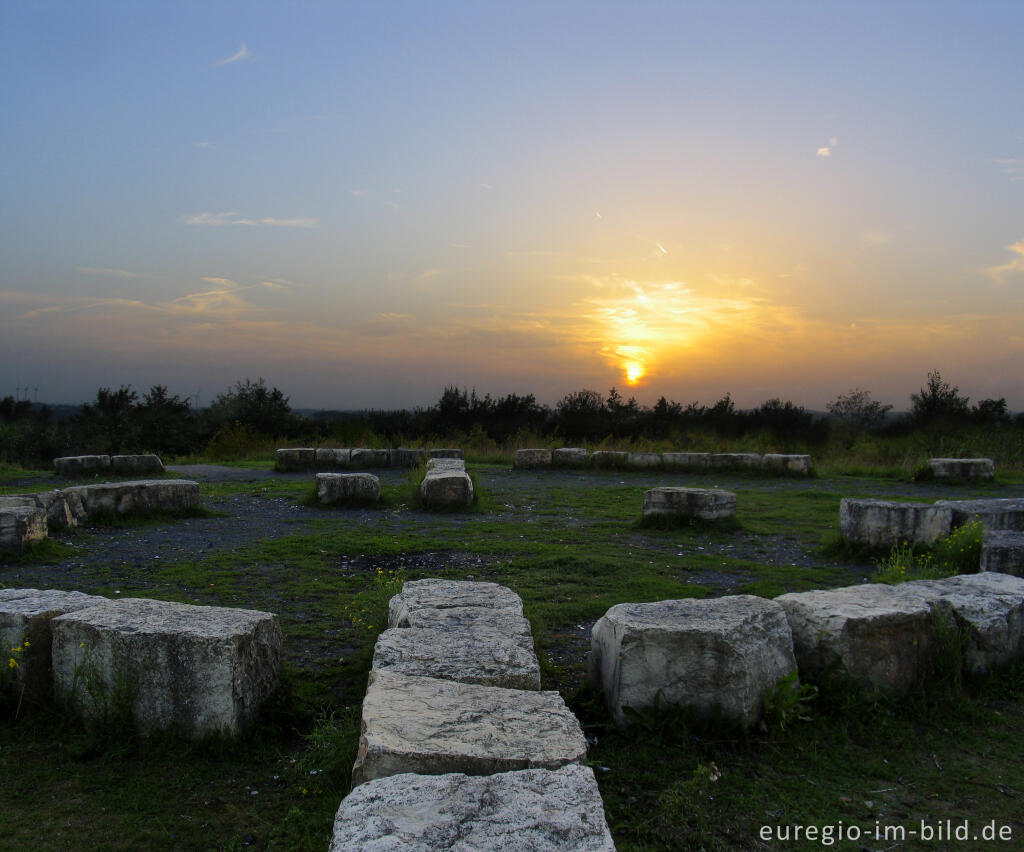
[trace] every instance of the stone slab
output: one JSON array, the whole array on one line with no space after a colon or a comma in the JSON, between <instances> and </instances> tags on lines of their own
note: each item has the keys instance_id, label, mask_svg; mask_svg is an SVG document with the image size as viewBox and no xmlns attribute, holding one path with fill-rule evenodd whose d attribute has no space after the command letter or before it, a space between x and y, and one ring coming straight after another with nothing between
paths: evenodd
<instances>
[{"instance_id":1,"label":"stone slab","mask_svg":"<svg viewBox=\"0 0 1024 852\"><path fill-rule=\"evenodd\" d=\"M43 541L47 538L48 532L46 513L43 509L33 506L11 506L6 508L0 508L0 553L21 554L27 546Z\"/></svg>"},{"instance_id":2,"label":"stone slab","mask_svg":"<svg viewBox=\"0 0 1024 852\"><path fill-rule=\"evenodd\" d=\"M548 467L552 465L553 452L549 449L520 449L515 452L513 463L513 467L517 468L528 469L543 467Z\"/></svg>"},{"instance_id":3,"label":"stone slab","mask_svg":"<svg viewBox=\"0 0 1024 852\"><path fill-rule=\"evenodd\" d=\"M943 458L933 458L928 461L929 470L935 479L946 479L965 480L976 479L991 480L994 476L994 460L986 458L956 459Z\"/></svg>"},{"instance_id":4,"label":"stone slab","mask_svg":"<svg viewBox=\"0 0 1024 852\"><path fill-rule=\"evenodd\" d=\"M69 478L81 478L94 476L109 472L111 465L110 455L83 455L81 456L58 457L53 460L55 470L57 475Z\"/></svg>"},{"instance_id":5,"label":"stone slab","mask_svg":"<svg viewBox=\"0 0 1024 852\"><path fill-rule=\"evenodd\" d=\"M426 471L454 470L465 471L466 465L464 459L446 458L431 458L426 461Z\"/></svg>"},{"instance_id":6,"label":"stone slab","mask_svg":"<svg viewBox=\"0 0 1024 852\"><path fill-rule=\"evenodd\" d=\"M476 581L461 581L430 578L404 582L401 592L389 600L389 627L410 626L410 616L420 610L459 608L480 608L488 610L502 610L522 617L522 602L520 597L509 588L492 582Z\"/></svg>"},{"instance_id":7,"label":"stone slab","mask_svg":"<svg viewBox=\"0 0 1024 852\"><path fill-rule=\"evenodd\" d=\"M773 601L747 595L704 600L680 600L615 605L594 625L588 666L591 680L603 693L607 707L617 725L625 728L631 721L624 708L642 709L658 702L687 707L706 717L716 714L749 727L759 719L764 696L797 668L790 630L784 609Z\"/></svg>"},{"instance_id":8,"label":"stone slab","mask_svg":"<svg viewBox=\"0 0 1024 852\"><path fill-rule=\"evenodd\" d=\"M584 448L570 447L572 448L559 448L552 451L552 466L573 468L584 467L588 465L589 461L589 451Z\"/></svg>"},{"instance_id":9,"label":"stone slab","mask_svg":"<svg viewBox=\"0 0 1024 852\"><path fill-rule=\"evenodd\" d=\"M281 471L290 472L295 472L311 470L316 465L316 450L310 446L306 448L280 448L276 450L276 468Z\"/></svg>"},{"instance_id":10,"label":"stone slab","mask_svg":"<svg viewBox=\"0 0 1024 852\"><path fill-rule=\"evenodd\" d=\"M351 451L349 448L316 448L314 452L314 465L317 470L327 471L344 469L349 467Z\"/></svg>"},{"instance_id":11,"label":"stone slab","mask_svg":"<svg viewBox=\"0 0 1024 852\"><path fill-rule=\"evenodd\" d=\"M556 769L529 769L475 777L459 773L430 776L406 773L370 781L354 789L342 802L336 814L330 852L546 852L614 852L615 848L607 824L599 790L591 768L573 764Z\"/></svg>"},{"instance_id":12,"label":"stone slab","mask_svg":"<svg viewBox=\"0 0 1024 852\"><path fill-rule=\"evenodd\" d=\"M983 541L980 563L980 572L996 572L1024 577L1024 533L1008 530L986 530Z\"/></svg>"},{"instance_id":13,"label":"stone slab","mask_svg":"<svg viewBox=\"0 0 1024 852\"><path fill-rule=\"evenodd\" d=\"M159 456L152 454L137 454L135 455L115 455L111 457L111 473L118 476L131 476L161 474L165 472L165 468Z\"/></svg>"},{"instance_id":14,"label":"stone slab","mask_svg":"<svg viewBox=\"0 0 1024 852\"><path fill-rule=\"evenodd\" d=\"M698 471L707 470L710 466L710 453L672 452L661 453L664 467L671 470Z\"/></svg>"},{"instance_id":15,"label":"stone slab","mask_svg":"<svg viewBox=\"0 0 1024 852\"><path fill-rule=\"evenodd\" d=\"M1024 498L985 498L973 500L937 500L935 506L949 508L952 513L952 526L959 526L974 520L980 520L986 530L1003 530L1024 531Z\"/></svg>"},{"instance_id":16,"label":"stone slab","mask_svg":"<svg viewBox=\"0 0 1024 852\"><path fill-rule=\"evenodd\" d=\"M386 467L389 463L389 452L387 449L369 448L352 448L350 452L349 466L353 468L369 468Z\"/></svg>"},{"instance_id":17,"label":"stone slab","mask_svg":"<svg viewBox=\"0 0 1024 852\"><path fill-rule=\"evenodd\" d=\"M557 692L514 690L397 674L386 671L371 671L363 704L362 731L352 778L353 786L378 778L409 772L434 775L454 772L481 775L531 768L555 769L563 765L582 762L586 756L586 741L579 723Z\"/></svg>"},{"instance_id":18,"label":"stone slab","mask_svg":"<svg viewBox=\"0 0 1024 852\"><path fill-rule=\"evenodd\" d=\"M475 606L434 608L430 607L413 609L412 611L396 609L395 618L402 623L393 626L419 628L442 628L451 632L469 629L481 624L500 630L507 636L523 637L532 644L532 631L530 623L523 615L512 610L499 609Z\"/></svg>"},{"instance_id":19,"label":"stone slab","mask_svg":"<svg viewBox=\"0 0 1024 852\"><path fill-rule=\"evenodd\" d=\"M710 468L714 470L753 470L761 467L761 455L756 453L716 453L710 455Z\"/></svg>"},{"instance_id":20,"label":"stone slab","mask_svg":"<svg viewBox=\"0 0 1024 852\"><path fill-rule=\"evenodd\" d=\"M591 453L591 465L596 468L611 468L618 469L627 467L629 454L624 451L616 451L598 450Z\"/></svg>"},{"instance_id":21,"label":"stone slab","mask_svg":"<svg viewBox=\"0 0 1024 852\"><path fill-rule=\"evenodd\" d=\"M108 717L118 700L127 702L135 728L144 733L169 729L192 739L212 735L237 735L254 721L264 700L278 687L282 655L282 634L275 614L252 610L197 606L144 599L114 600L56 617L51 621L53 641L52 652L55 691L70 707L91 720Z\"/></svg>"},{"instance_id":22,"label":"stone slab","mask_svg":"<svg viewBox=\"0 0 1024 852\"><path fill-rule=\"evenodd\" d=\"M762 469L768 472L784 475L797 476L809 476L811 472L811 456L806 454L770 454L763 455L761 461Z\"/></svg>"},{"instance_id":23,"label":"stone slab","mask_svg":"<svg viewBox=\"0 0 1024 852\"><path fill-rule=\"evenodd\" d=\"M464 510L472 504L474 497L473 481L465 470L441 467L429 470L420 485L419 494L423 505L430 509Z\"/></svg>"},{"instance_id":24,"label":"stone slab","mask_svg":"<svg viewBox=\"0 0 1024 852\"><path fill-rule=\"evenodd\" d=\"M952 508L932 504L863 499L843 498L840 505L839 524L841 536L849 541L875 548L886 548L904 542L915 544L931 544L951 531L953 520Z\"/></svg>"},{"instance_id":25,"label":"stone slab","mask_svg":"<svg viewBox=\"0 0 1024 852\"><path fill-rule=\"evenodd\" d=\"M662 463L662 457L660 453L646 452L627 452L626 466L631 469L657 469L661 467Z\"/></svg>"},{"instance_id":26,"label":"stone slab","mask_svg":"<svg viewBox=\"0 0 1024 852\"><path fill-rule=\"evenodd\" d=\"M735 516L737 498L735 493L717 489L707 489L680 487L661 487L645 491L643 499L642 514L643 518L661 518L698 519L710 521L721 520Z\"/></svg>"},{"instance_id":27,"label":"stone slab","mask_svg":"<svg viewBox=\"0 0 1024 852\"><path fill-rule=\"evenodd\" d=\"M318 473L315 477L318 502L325 505L351 503L365 504L378 502L381 494L380 480L377 476L366 473Z\"/></svg>"},{"instance_id":28,"label":"stone slab","mask_svg":"<svg viewBox=\"0 0 1024 852\"><path fill-rule=\"evenodd\" d=\"M181 512L197 509L202 505L199 483L189 480L157 479L75 486L64 489L63 494L71 511L80 522L103 512L126 514L141 512Z\"/></svg>"}]
</instances>

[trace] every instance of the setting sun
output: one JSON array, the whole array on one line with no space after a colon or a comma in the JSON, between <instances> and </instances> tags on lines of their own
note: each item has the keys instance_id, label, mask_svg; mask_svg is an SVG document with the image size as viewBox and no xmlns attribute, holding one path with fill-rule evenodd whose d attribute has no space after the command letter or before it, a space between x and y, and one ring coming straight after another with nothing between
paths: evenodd
<instances>
[{"instance_id":1,"label":"setting sun","mask_svg":"<svg viewBox=\"0 0 1024 852\"><path fill-rule=\"evenodd\" d=\"M645 371L643 365L635 363L630 363L625 365L625 370L627 382L632 385L637 384L641 378L645 375Z\"/></svg>"}]
</instances>

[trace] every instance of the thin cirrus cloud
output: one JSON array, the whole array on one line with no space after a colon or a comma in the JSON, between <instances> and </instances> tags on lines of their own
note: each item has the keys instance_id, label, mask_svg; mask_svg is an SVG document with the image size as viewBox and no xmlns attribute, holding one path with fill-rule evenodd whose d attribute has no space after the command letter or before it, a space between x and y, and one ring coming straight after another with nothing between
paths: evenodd
<instances>
[{"instance_id":1,"label":"thin cirrus cloud","mask_svg":"<svg viewBox=\"0 0 1024 852\"><path fill-rule=\"evenodd\" d=\"M245 43L243 42L237 52L226 58L219 60L214 63L214 67L218 67L247 60L252 58L252 53L247 48Z\"/></svg>"},{"instance_id":2,"label":"thin cirrus cloud","mask_svg":"<svg viewBox=\"0 0 1024 852\"><path fill-rule=\"evenodd\" d=\"M76 272L82 275L100 277L122 279L155 279L157 276L147 273L140 273L122 269L115 268L76 267Z\"/></svg>"},{"instance_id":3,"label":"thin cirrus cloud","mask_svg":"<svg viewBox=\"0 0 1024 852\"><path fill-rule=\"evenodd\" d=\"M266 217L257 219L241 217L233 211L215 213L209 212L187 215L183 218L186 225L192 225L213 227L232 226L263 227L273 227L315 229L320 227L319 221L315 218L308 217L288 218Z\"/></svg>"},{"instance_id":4,"label":"thin cirrus cloud","mask_svg":"<svg viewBox=\"0 0 1024 852\"><path fill-rule=\"evenodd\" d=\"M1003 286L1009 276L1024 274L1024 239L1008 246L1005 249L1018 255L1007 262L1007 263L990 267L984 272L996 285Z\"/></svg>"}]
</instances>

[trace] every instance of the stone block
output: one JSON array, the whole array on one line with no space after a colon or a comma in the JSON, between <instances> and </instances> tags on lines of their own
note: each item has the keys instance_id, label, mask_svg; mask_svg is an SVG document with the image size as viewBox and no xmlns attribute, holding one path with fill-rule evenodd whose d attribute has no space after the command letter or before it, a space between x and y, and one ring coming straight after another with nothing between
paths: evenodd
<instances>
[{"instance_id":1,"label":"stone block","mask_svg":"<svg viewBox=\"0 0 1024 852\"><path fill-rule=\"evenodd\" d=\"M1024 533L1006 530L986 530L983 541L980 563L980 572L995 572L1024 577Z\"/></svg>"},{"instance_id":2,"label":"stone block","mask_svg":"<svg viewBox=\"0 0 1024 852\"><path fill-rule=\"evenodd\" d=\"M672 470L695 471L703 471L710 468L710 453L670 452L662 453L662 461L665 468Z\"/></svg>"},{"instance_id":3,"label":"stone block","mask_svg":"<svg viewBox=\"0 0 1024 852\"><path fill-rule=\"evenodd\" d=\"M372 668L409 675L513 689L540 690L540 671L531 636L518 633L509 634L504 629L500 618L495 623L478 619L466 626L454 630L451 622L442 621L435 626L411 628L390 628L379 635L375 648Z\"/></svg>"},{"instance_id":4,"label":"stone block","mask_svg":"<svg viewBox=\"0 0 1024 852\"><path fill-rule=\"evenodd\" d=\"M939 500L934 504L938 507L946 507L952 511L952 526L958 526L976 520L980 521L986 530L1003 530L1024 531L1024 498L987 498L972 500Z\"/></svg>"},{"instance_id":5,"label":"stone block","mask_svg":"<svg viewBox=\"0 0 1024 852\"><path fill-rule=\"evenodd\" d=\"M740 471L755 470L761 468L761 456L756 453L717 453L710 455L710 468L714 470L733 470Z\"/></svg>"},{"instance_id":6,"label":"stone block","mask_svg":"<svg viewBox=\"0 0 1024 852\"><path fill-rule=\"evenodd\" d=\"M662 463L662 457L660 453L644 452L627 452L626 467L633 469L657 469L661 467Z\"/></svg>"},{"instance_id":7,"label":"stone block","mask_svg":"<svg viewBox=\"0 0 1024 852\"><path fill-rule=\"evenodd\" d=\"M58 695L85 718L104 719L124 701L137 729L144 733L169 729L191 739L210 735L236 735L254 721L262 704L278 685L282 654L282 636L276 615L261 611L198 606L143 599L122 599L82 609L52 619L54 687Z\"/></svg>"},{"instance_id":8,"label":"stone block","mask_svg":"<svg viewBox=\"0 0 1024 852\"><path fill-rule=\"evenodd\" d=\"M386 467L389 463L389 452L387 449L365 448L352 448L350 452L349 466L356 469L367 468Z\"/></svg>"},{"instance_id":9,"label":"stone block","mask_svg":"<svg viewBox=\"0 0 1024 852\"><path fill-rule=\"evenodd\" d=\"M437 448L429 450L429 457L432 459L463 459L464 457L463 450L458 448Z\"/></svg>"},{"instance_id":10,"label":"stone block","mask_svg":"<svg viewBox=\"0 0 1024 852\"><path fill-rule=\"evenodd\" d=\"M834 674L869 688L892 694L904 693L922 680L932 663L937 646L936 623L932 606L923 595L900 591L900 587L880 584L865 584L837 589L785 594L775 599L786 611L792 633L795 653L801 676L809 679Z\"/></svg>"},{"instance_id":11,"label":"stone block","mask_svg":"<svg viewBox=\"0 0 1024 852\"><path fill-rule=\"evenodd\" d=\"M516 637L518 641L524 638L532 645L532 634L530 622L521 614L514 611L482 607L466 606L467 607L419 608L411 611L398 609L395 613L395 619L401 623L390 626L420 628L442 628L452 633L464 630L470 630L480 625L500 630L505 636Z\"/></svg>"},{"instance_id":12,"label":"stone block","mask_svg":"<svg viewBox=\"0 0 1024 852\"><path fill-rule=\"evenodd\" d=\"M90 519L99 513L129 514L143 512L182 512L197 509L201 506L200 486L197 482L186 480L158 479L76 486L64 489L63 493L72 512L78 520Z\"/></svg>"},{"instance_id":13,"label":"stone block","mask_svg":"<svg viewBox=\"0 0 1024 852\"><path fill-rule=\"evenodd\" d=\"M555 769L563 765L582 762L586 756L586 741L579 723L557 692L514 690L397 674L386 670L370 672L362 713L362 731L352 778L353 786L375 779L406 772L434 775L455 772L481 776L528 768Z\"/></svg>"},{"instance_id":14,"label":"stone block","mask_svg":"<svg viewBox=\"0 0 1024 852\"><path fill-rule=\"evenodd\" d=\"M629 453L622 451L612 451L600 450L592 453L590 459L592 467L599 468L623 469L628 466L628 461Z\"/></svg>"},{"instance_id":15,"label":"stone block","mask_svg":"<svg viewBox=\"0 0 1024 852\"><path fill-rule=\"evenodd\" d=\"M312 448L281 448L276 450L276 469L285 472L296 472L312 470L316 464L316 450Z\"/></svg>"},{"instance_id":16,"label":"stone block","mask_svg":"<svg viewBox=\"0 0 1024 852\"><path fill-rule=\"evenodd\" d=\"M938 458L929 459L928 465L931 475L937 479L946 479L965 480L976 479L991 480L994 476L994 460L985 458L960 459Z\"/></svg>"},{"instance_id":17,"label":"stone block","mask_svg":"<svg viewBox=\"0 0 1024 852\"><path fill-rule=\"evenodd\" d=\"M682 600L615 605L593 626L589 670L591 681L602 690L608 710L620 728L631 724L623 708L641 709L659 702L691 708L703 717L718 714L749 728L760 716L763 698L797 668L789 625L781 605L749 594L704 600Z\"/></svg>"},{"instance_id":18,"label":"stone block","mask_svg":"<svg viewBox=\"0 0 1024 852\"><path fill-rule=\"evenodd\" d=\"M48 700L52 693L51 635L51 619L59 615L107 602L104 598L69 591L26 589L0 589L0 648L4 649L0 657L0 664L7 665L8 659L16 659L17 664L11 686L16 693L23 693L27 701L35 703ZM14 647L23 649L15 654Z\"/></svg>"},{"instance_id":19,"label":"stone block","mask_svg":"<svg viewBox=\"0 0 1024 852\"><path fill-rule=\"evenodd\" d=\"M548 467L552 465L553 452L549 449L520 449L515 452L513 463L513 467L517 468L528 469L543 467Z\"/></svg>"},{"instance_id":20,"label":"stone block","mask_svg":"<svg viewBox=\"0 0 1024 852\"><path fill-rule=\"evenodd\" d=\"M920 503L900 502L865 499L843 498L840 505L839 521L840 533L848 541L875 548L887 548L902 542L914 544L931 544L950 532L953 520L953 511L949 507Z\"/></svg>"},{"instance_id":21,"label":"stone block","mask_svg":"<svg viewBox=\"0 0 1024 852\"><path fill-rule=\"evenodd\" d=\"M576 468L588 466L590 452L584 448L559 448L552 451L552 464L556 467Z\"/></svg>"},{"instance_id":22,"label":"stone block","mask_svg":"<svg viewBox=\"0 0 1024 852\"><path fill-rule=\"evenodd\" d=\"M47 538L47 523L45 510L32 506L12 506L0 509L0 553L21 554L28 545L40 542Z\"/></svg>"},{"instance_id":23,"label":"stone block","mask_svg":"<svg viewBox=\"0 0 1024 852\"><path fill-rule=\"evenodd\" d=\"M428 457L426 449L418 448L392 448L389 454L389 462L391 466L409 468L416 467L420 464Z\"/></svg>"},{"instance_id":24,"label":"stone block","mask_svg":"<svg viewBox=\"0 0 1024 852\"><path fill-rule=\"evenodd\" d=\"M474 581L461 581L429 578L404 583L401 591L389 600L389 627L411 626L410 617L421 610L431 610L461 608L475 608L489 610L500 610L521 616L523 611L521 598L509 588L492 582Z\"/></svg>"},{"instance_id":25,"label":"stone block","mask_svg":"<svg viewBox=\"0 0 1024 852\"><path fill-rule=\"evenodd\" d=\"M736 508L736 494L723 490L680 487L658 487L644 492L642 515L643 519L660 518L677 518L681 520L690 520L697 519L713 521L734 517Z\"/></svg>"},{"instance_id":26,"label":"stone block","mask_svg":"<svg viewBox=\"0 0 1024 852\"><path fill-rule=\"evenodd\" d=\"M56 475L69 478L82 478L95 476L109 472L111 467L110 455L84 455L82 456L61 457L53 459Z\"/></svg>"},{"instance_id":27,"label":"stone block","mask_svg":"<svg viewBox=\"0 0 1024 852\"><path fill-rule=\"evenodd\" d=\"M43 510L45 514L48 528L52 530L67 529L77 526L77 521L62 491L53 491L15 495L0 495L0 510L19 507L38 508Z\"/></svg>"},{"instance_id":28,"label":"stone block","mask_svg":"<svg viewBox=\"0 0 1024 852\"><path fill-rule=\"evenodd\" d=\"M314 467L319 471L327 471L344 469L349 467L351 450L348 448L316 448L314 454Z\"/></svg>"},{"instance_id":29,"label":"stone block","mask_svg":"<svg viewBox=\"0 0 1024 852\"><path fill-rule=\"evenodd\" d=\"M465 461L461 459L447 458L431 458L426 461L426 471L452 470L465 471L466 469Z\"/></svg>"},{"instance_id":30,"label":"stone block","mask_svg":"<svg viewBox=\"0 0 1024 852\"><path fill-rule=\"evenodd\" d=\"M468 508L473 502L474 490L472 481L468 473L460 469L443 467L429 470L420 485L419 494L424 507L431 509L461 510Z\"/></svg>"},{"instance_id":31,"label":"stone block","mask_svg":"<svg viewBox=\"0 0 1024 852\"><path fill-rule=\"evenodd\" d=\"M165 468L160 458L154 454L138 454L136 455L115 455L111 457L111 474L118 476L130 476L160 474L165 473Z\"/></svg>"},{"instance_id":32,"label":"stone block","mask_svg":"<svg viewBox=\"0 0 1024 852\"><path fill-rule=\"evenodd\" d=\"M809 476L811 472L811 455L789 454L766 454L761 458L762 470L780 475L799 476Z\"/></svg>"},{"instance_id":33,"label":"stone block","mask_svg":"<svg viewBox=\"0 0 1024 852\"><path fill-rule=\"evenodd\" d=\"M377 476L366 473L318 473L315 478L318 503L324 504L371 504L379 501L381 493L380 481Z\"/></svg>"},{"instance_id":34,"label":"stone block","mask_svg":"<svg viewBox=\"0 0 1024 852\"><path fill-rule=\"evenodd\" d=\"M591 768L572 764L554 770L529 769L475 777L459 773L430 776L406 773L370 781L354 789L342 802L335 818L330 852L553 852L614 852L615 847L607 826L601 796Z\"/></svg>"}]
</instances>

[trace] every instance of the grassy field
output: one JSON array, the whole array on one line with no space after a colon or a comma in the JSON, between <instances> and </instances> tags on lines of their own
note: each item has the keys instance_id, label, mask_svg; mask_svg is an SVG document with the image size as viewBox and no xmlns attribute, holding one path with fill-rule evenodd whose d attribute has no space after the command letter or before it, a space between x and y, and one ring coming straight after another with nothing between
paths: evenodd
<instances>
[{"instance_id":1,"label":"grassy field","mask_svg":"<svg viewBox=\"0 0 1024 852\"><path fill-rule=\"evenodd\" d=\"M791 714L769 729L748 734L696 723L678 712L647 713L630 732L617 732L584 678L588 626L614 603L739 593L766 595L860 582L876 570L871 561L855 555L829 556L842 496L888 496L899 499L1021 495L1024 485L1013 477L985 487L918 485L903 479L840 475L798 480L611 472L548 474L510 471L504 465L474 465L483 496L470 513L431 515L416 510L409 485L400 474L385 479L382 506L374 510L310 510L279 534L140 569L118 564L77 567L75 554L89 552L96 531L82 531L53 551L0 566L0 586L72 587L95 593L264 609L280 614L286 645L284 684L252 734L239 742L182 743L171 738L139 739L129 730L89 729L43 708L25 708L0 726L0 849L327 849L333 814L346 791L358 736L359 711L376 634L383 628L386 600L404 580L428 575L504 582L521 595L536 638L545 688L559 690L584 724L610 824L619 850L822 848L823 843L761 841L762 826L901 826L918 831L921 821L1009 825L1017 842L1024 836L1024 666L968 684L939 672L930 688L897 703L826 684L801 721ZM642 491L657 484L720 485L738 493L737 523L728 528L643 529L638 523ZM312 492L308 477L203 484L214 517L191 519L189 529L224 522L236 498L303 505ZM829 845L841 849L943 849L935 842L886 842L866 836ZM0 486L53 488L53 481L20 470L0 472ZM185 534L184 522L164 520L147 529ZM269 470L267 460L249 467Z\"/></svg>"}]
</instances>

